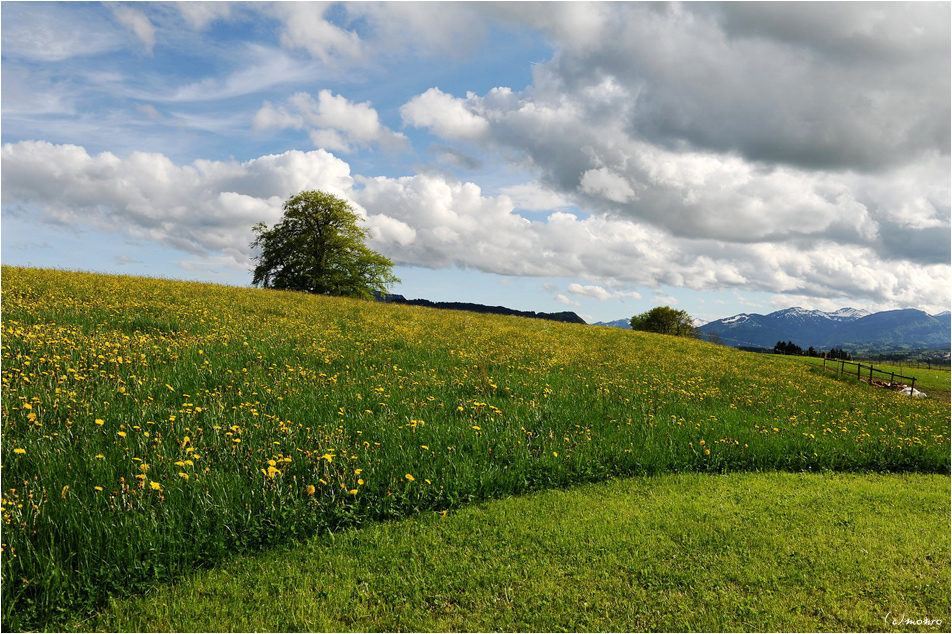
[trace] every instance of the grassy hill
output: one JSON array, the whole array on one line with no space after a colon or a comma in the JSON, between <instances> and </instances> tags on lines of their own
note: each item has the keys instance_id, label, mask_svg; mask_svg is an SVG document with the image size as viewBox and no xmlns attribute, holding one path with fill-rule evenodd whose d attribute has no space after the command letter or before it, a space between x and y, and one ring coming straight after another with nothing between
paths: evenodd
<instances>
[{"instance_id":1,"label":"grassy hill","mask_svg":"<svg viewBox=\"0 0 952 634\"><path fill-rule=\"evenodd\" d=\"M700 342L613 329L191 283L2 267L3 628L40 627L100 608L109 596L135 591L247 553L315 534L433 511L452 511L472 502L623 476L679 473L872 471L949 474L949 405L933 399L911 399L822 376L814 370Z\"/></svg>"}]
</instances>

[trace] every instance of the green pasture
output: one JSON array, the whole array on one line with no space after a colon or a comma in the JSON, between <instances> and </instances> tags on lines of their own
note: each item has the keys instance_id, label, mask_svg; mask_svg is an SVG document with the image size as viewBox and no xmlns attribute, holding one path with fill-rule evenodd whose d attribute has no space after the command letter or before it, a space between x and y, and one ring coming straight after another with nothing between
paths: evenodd
<instances>
[{"instance_id":1,"label":"green pasture","mask_svg":"<svg viewBox=\"0 0 952 634\"><path fill-rule=\"evenodd\" d=\"M941 475L764 474L698 474L662 475L603 483L474 505L445 515L426 513L407 520L325 535L261 555L225 562L221 567L110 605L98 616L69 626L82 631L548 631L949 631L949 478Z\"/></svg>"},{"instance_id":2,"label":"green pasture","mask_svg":"<svg viewBox=\"0 0 952 634\"><path fill-rule=\"evenodd\" d=\"M2 545L2 620L5 629L52 628L97 613L116 597L139 593L273 548L409 517L451 516L480 502L613 479L754 473L932 474L948 481L950 460L948 400L908 398L819 372L810 366L682 338L529 319L464 313L291 293L149 279L3 267L0 306L2 314Z\"/></svg>"}]
</instances>

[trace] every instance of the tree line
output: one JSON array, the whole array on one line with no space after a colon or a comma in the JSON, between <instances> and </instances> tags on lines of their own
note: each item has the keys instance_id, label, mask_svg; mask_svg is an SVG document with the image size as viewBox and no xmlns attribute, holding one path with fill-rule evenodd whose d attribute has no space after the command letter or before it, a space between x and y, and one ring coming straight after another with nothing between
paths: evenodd
<instances>
[{"instance_id":1,"label":"tree line","mask_svg":"<svg viewBox=\"0 0 952 634\"><path fill-rule=\"evenodd\" d=\"M773 353L777 354L797 356L820 357L824 357L830 359L852 360L850 353L842 349L832 348L828 351L817 350L812 346L805 350L801 347L789 341L786 342L778 341L773 348Z\"/></svg>"}]
</instances>

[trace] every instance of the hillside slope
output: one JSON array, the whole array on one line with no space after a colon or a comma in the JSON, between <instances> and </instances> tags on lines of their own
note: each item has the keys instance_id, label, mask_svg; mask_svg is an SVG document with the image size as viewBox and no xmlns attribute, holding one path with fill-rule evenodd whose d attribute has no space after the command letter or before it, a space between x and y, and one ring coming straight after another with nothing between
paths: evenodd
<instances>
[{"instance_id":1,"label":"hillside slope","mask_svg":"<svg viewBox=\"0 0 952 634\"><path fill-rule=\"evenodd\" d=\"M910 399L823 375L807 367L689 339L547 321L196 283L3 267L0 306L2 313L2 438L4 546L19 555L1 560L4 628L39 630L63 614L103 604L112 593L134 590L241 553L338 528L459 507L470 502L622 476L677 472L860 470L949 473L949 407L932 399Z\"/></svg>"}]
</instances>

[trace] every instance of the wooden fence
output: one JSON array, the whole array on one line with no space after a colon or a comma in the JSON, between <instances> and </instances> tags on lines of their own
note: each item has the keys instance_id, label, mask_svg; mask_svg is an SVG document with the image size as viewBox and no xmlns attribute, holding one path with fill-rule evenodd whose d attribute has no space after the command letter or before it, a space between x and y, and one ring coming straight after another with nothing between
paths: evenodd
<instances>
[{"instance_id":1,"label":"wooden fence","mask_svg":"<svg viewBox=\"0 0 952 634\"><path fill-rule=\"evenodd\" d=\"M915 393L914 385L915 387L916 378L902 375L895 372L888 372L877 369L871 365L865 365L860 363L842 360L823 358L823 370L839 371L840 375L846 373L845 365L856 366L856 375L859 380L863 380L864 368L868 370L869 381L872 385L874 373L878 373L884 376L889 376L889 386L895 384L896 379L911 381L909 393L912 397Z\"/></svg>"}]
</instances>

